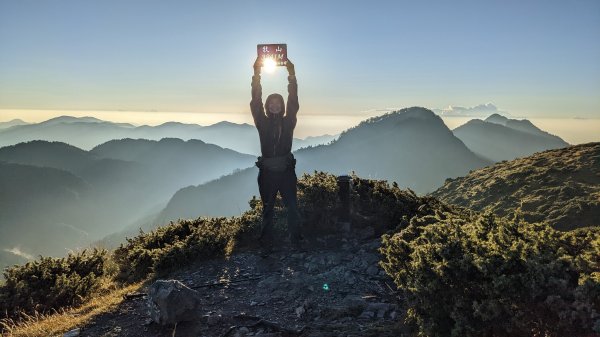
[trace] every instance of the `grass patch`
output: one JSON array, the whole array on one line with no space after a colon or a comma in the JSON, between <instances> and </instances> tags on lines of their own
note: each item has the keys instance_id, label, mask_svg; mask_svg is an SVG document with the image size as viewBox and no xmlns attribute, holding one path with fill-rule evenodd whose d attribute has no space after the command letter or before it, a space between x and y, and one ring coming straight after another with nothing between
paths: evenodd
<instances>
[{"instance_id":1,"label":"grass patch","mask_svg":"<svg viewBox=\"0 0 600 337\"><path fill-rule=\"evenodd\" d=\"M546 151L510 161L504 161L488 167L473 171L466 176L454 179L447 179L444 185L430 195L442 201L477 211L489 211L498 216L521 219L531 223L542 222L550 224L553 228L564 231L591 226L600 226L600 143L587 143L560 149Z\"/></svg>"},{"instance_id":2,"label":"grass patch","mask_svg":"<svg viewBox=\"0 0 600 337\"><path fill-rule=\"evenodd\" d=\"M96 315L114 310L123 300L123 296L128 293L136 291L143 284L140 282L119 288L113 283L108 284L103 287L102 294L92 298L84 304L76 308L61 309L52 313L44 314L35 313L31 315L25 314L23 320L18 322L8 319L0 322L0 326L7 332L7 336L20 337L43 337L59 335L72 329L85 325Z\"/></svg>"}]
</instances>

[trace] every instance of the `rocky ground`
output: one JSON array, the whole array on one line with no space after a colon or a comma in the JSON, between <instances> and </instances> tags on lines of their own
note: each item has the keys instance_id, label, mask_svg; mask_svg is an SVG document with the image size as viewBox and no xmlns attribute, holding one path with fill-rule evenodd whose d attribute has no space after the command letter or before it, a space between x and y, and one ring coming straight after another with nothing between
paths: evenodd
<instances>
[{"instance_id":1,"label":"rocky ground","mask_svg":"<svg viewBox=\"0 0 600 337\"><path fill-rule=\"evenodd\" d=\"M228 258L219 258L198 262L186 269L169 276L196 290L200 303L194 320L163 326L153 321L149 315L147 289L140 289L141 293L123 302L117 310L96 317L94 321L80 329L79 336L213 336L224 337L261 336L409 336L409 331L402 323L404 316L402 297L396 292L392 281L378 265L380 239L372 234L372 229L366 228L361 234L346 238L335 236L322 237L306 244L302 250L291 250L285 247L280 247L268 257L262 257L257 249L248 248L237 252Z\"/></svg>"}]
</instances>

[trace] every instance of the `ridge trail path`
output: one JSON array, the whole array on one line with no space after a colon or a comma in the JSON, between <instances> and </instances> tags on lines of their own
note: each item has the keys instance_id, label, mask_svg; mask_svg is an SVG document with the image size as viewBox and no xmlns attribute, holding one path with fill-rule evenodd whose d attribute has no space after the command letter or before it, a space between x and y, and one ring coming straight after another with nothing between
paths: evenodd
<instances>
[{"instance_id":1,"label":"ridge trail path","mask_svg":"<svg viewBox=\"0 0 600 337\"><path fill-rule=\"evenodd\" d=\"M263 337L395 336L407 335L408 330L403 324L405 313L402 296L395 289L393 282L378 265L380 240L367 231L354 238L341 238L337 236L325 236L308 243L303 251L295 251L283 246L266 258L261 257L257 249L241 249L228 258L220 257L196 262L170 275L167 279L175 279L198 291L204 300L199 310L201 318L196 321L182 322L174 326L161 326L149 320L146 296L140 295L125 301L115 310L96 317L88 325L81 327L81 336L192 336L225 337L259 336ZM139 290L146 293L148 285Z\"/></svg>"}]
</instances>

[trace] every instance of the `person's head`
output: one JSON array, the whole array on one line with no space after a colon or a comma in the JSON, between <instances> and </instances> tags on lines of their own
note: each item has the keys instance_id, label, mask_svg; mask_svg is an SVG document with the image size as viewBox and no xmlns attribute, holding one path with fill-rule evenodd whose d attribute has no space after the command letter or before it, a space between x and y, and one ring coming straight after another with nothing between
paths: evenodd
<instances>
[{"instance_id":1,"label":"person's head","mask_svg":"<svg viewBox=\"0 0 600 337\"><path fill-rule=\"evenodd\" d=\"M283 117L285 110L285 106L283 97L279 94L275 93L268 96L266 100L265 106L266 112L268 117Z\"/></svg>"}]
</instances>

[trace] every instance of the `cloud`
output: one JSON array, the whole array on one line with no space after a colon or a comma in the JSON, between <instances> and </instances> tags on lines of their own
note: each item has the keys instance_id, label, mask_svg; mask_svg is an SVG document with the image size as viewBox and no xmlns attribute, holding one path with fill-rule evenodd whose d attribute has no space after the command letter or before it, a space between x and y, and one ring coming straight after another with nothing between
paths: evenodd
<instances>
[{"instance_id":1,"label":"cloud","mask_svg":"<svg viewBox=\"0 0 600 337\"><path fill-rule=\"evenodd\" d=\"M447 108L439 109L434 109L433 111L442 116L447 117L486 117L492 114L497 113L504 115L509 115L507 112L499 110L493 103L487 103L485 104L480 104L472 107L452 106L448 106Z\"/></svg>"},{"instance_id":2,"label":"cloud","mask_svg":"<svg viewBox=\"0 0 600 337\"><path fill-rule=\"evenodd\" d=\"M438 115L442 117L471 117L486 118L491 115L497 113L509 118L513 116L507 112L498 108L494 103L487 103L469 107L461 106L453 106L451 105L445 108L439 109L430 109ZM401 110L403 108L395 108L387 107L385 108L373 108L360 111L363 115L379 115L385 113Z\"/></svg>"},{"instance_id":3,"label":"cloud","mask_svg":"<svg viewBox=\"0 0 600 337\"><path fill-rule=\"evenodd\" d=\"M34 258L33 255L27 253L23 251L18 247L12 247L14 248L7 249L3 249L4 251L21 257L26 259L30 260Z\"/></svg>"},{"instance_id":4,"label":"cloud","mask_svg":"<svg viewBox=\"0 0 600 337\"><path fill-rule=\"evenodd\" d=\"M75 226L69 224L63 223L60 223L56 224L57 227L66 228L78 234L82 237L87 237L90 235L87 232Z\"/></svg>"}]
</instances>

